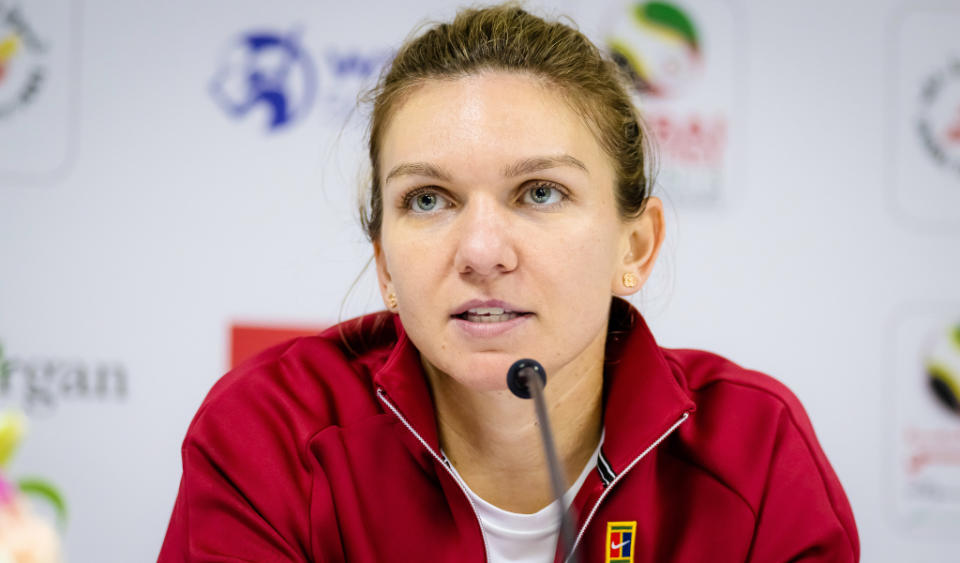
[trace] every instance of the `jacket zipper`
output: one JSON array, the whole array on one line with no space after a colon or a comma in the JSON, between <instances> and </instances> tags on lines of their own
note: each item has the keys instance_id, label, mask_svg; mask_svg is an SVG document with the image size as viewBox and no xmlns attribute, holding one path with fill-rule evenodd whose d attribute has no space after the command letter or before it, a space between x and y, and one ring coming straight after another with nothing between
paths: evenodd
<instances>
[{"instance_id":1,"label":"jacket zipper","mask_svg":"<svg viewBox=\"0 0 960 563\"><path fill-rule=\"evenodd\" d=\"M602 502L608 494L621 479L643 458L655 447L674 431L678 426L687 420L689 413L684 412L681 418L677 421L663 434L656 440L627 466L621 473L617 475L609 485L605 487L580 529L570 553L573 554L577 548L587 528ZM569 555L565 561L571 560Z\"/></svg>"},{"instance_id":2,"label":"jacket zipper","mask_svg":"<svg viewBox=\"0 0 960 563\"><path fill-rule=\"evenodd\" d=\"M433 450L421 436L403 416L392 404L386 395L382 388L377 388L377 397L391 410L400 421L414 436L433 457L439 462L458 485L466 498L472 509L481 532L484 549L484 561L488 560L487 555L489 551L486 534L480 521L479 513L464 484L453 472L451 468L445 462L438 453Z\"/></svg>"}]
</instances>

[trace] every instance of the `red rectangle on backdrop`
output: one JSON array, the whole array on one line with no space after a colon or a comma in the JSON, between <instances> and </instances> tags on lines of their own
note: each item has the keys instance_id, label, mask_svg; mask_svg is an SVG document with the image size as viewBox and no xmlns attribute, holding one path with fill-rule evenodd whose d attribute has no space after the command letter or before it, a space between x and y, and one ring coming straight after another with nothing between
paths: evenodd
<instances>
[{"instance_id":1,"label":"red rectangle on backdrop","mask_svg":"<svg viewBox=\"0 0 960 563\"><path fill-rule=\"evenodd\" d=\"M272 346L297 337L317 334L325 328L320 326L312 327L297 327L269 326L246 324L232 324L230 335L230 369L232 369L248 358Z\"/></svg>"}]
</instances>

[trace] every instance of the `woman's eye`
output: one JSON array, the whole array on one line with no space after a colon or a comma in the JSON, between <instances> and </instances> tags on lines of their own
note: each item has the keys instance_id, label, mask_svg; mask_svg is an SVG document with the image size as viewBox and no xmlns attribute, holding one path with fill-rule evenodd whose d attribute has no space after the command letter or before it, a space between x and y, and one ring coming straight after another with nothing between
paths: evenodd
<instances>
[{"instance_id":1,"label":"woman's eye","mask_svg":"<svg viewBox=\"0 0 960 563\"><path fill-rule=\"evenodd\" d=\"M432 193L425 193L417 196L414 200L415 207L421 211L431 211L437 204L437 195Z\"/></svg>"},{"instance_id":2,"label":"woman's eye","mask_svg":"<svg viewBox=\"0 0 960 563\"><path fill-rule=\"evenodd\" d=\"M404 207L416 213L425 213L435 211L447 207L448 203L446 199L435 191L425 191L416 191L410 194L405 198Z\"/></svg>"},{"instance_id":3,"label":"woman's eye","mask_svg":"<svg viewBox=\"0 0 960 563\"><path fill-rule=\"evenodd\" d=\"M558 189L548 184L537 184L527 190L524 197L525 203L537 205L549 205L559 203L564 197L562 192Z\"/></svg>"}]
</instances>

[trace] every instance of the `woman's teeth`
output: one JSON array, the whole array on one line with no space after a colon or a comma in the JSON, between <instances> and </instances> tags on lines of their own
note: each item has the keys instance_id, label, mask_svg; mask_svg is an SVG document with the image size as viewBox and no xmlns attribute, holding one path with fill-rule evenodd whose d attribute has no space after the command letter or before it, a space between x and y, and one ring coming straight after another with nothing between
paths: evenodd
<instances>
[{"instance_id":1,"label":"woman's teeth","mask_svg":"<svg viewBox=\"0 0 960 563\"><path fill-rule=\"evenodd\" d=\"M518 313L507 311L501 308L490 307L488 308L476 308L468 310L465 314L465 319L470 322L486 323L503 322L511 320L520 315Z\"/></svg>"}]
</instances>

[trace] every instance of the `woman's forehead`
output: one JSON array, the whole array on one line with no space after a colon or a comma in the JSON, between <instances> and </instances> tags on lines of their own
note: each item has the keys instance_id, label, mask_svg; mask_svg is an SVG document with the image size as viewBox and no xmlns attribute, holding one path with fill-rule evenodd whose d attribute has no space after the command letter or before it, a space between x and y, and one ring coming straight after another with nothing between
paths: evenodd
<instances>
[{"instance_id":1,"label":"woman's forehead","mask_svg":"<svg viewBox=\"0 0 960 563\"><path fill-rule=\"evenodd\" d=\"M456 79L429 80L410 93L393 113L382 136L381 169L385 175L398 161L420 162L440 160L467 161L489 160L500 162L551 155L568 155L590 166L604 159L600 146L582 118L549 83L526 74L499 72L487 72Z\"/></svg>"}]
</instances>

